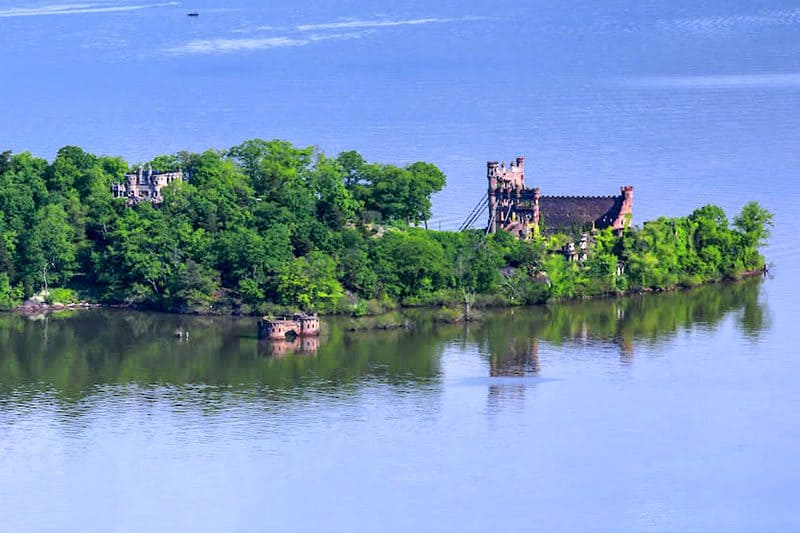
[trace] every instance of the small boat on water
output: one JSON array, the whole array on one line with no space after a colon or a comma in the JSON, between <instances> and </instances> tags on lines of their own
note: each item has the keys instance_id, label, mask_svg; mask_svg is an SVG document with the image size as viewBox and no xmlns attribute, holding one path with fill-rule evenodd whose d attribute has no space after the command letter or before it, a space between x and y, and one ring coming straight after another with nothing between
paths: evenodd
<instances>
[{"instance_id":1,"label":"small boat on water","mask_svg":"<svg viewBox=\"0 0 800 533\"><path fill-rule=\"evenodd\" d=\"M195 11L192 11L187 13L187 16L192 17L197 17L199 16L199 12Z\"/></svg>"}]
</instances>

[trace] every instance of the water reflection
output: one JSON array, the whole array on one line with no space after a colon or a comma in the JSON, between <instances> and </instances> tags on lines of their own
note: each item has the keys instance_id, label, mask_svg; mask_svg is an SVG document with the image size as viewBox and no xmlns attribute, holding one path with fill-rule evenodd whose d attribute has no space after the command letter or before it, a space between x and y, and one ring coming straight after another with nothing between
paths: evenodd
<instances>
[{"instance_id":1,"label":"water reflection","mask_svg":"<svg viewBox=\"0 0 800 533\"><path fill-rule=\"evenodd\" d=\"M489 376L509 376L534 375L540 373L539 344L543 341L557 346L598 344L617 347L621 362L632 363L638 345L667 341L678 331L693 329L710 330L719 326L729 315L733 315L737 328L748 338L755 341L769 326L769 315L759 296L762 280L754 278L735 283L728 283L702 287L691 290L607 300L602 300L509 311L496 314L469 331L470 337L489 358Z\"/></svg>"},{"instance_id":2,"label":"water reflection","mask_svg":"<svg viewBox=\"0 0 800 533\"><path fill-rule=\"evenodd\" d=\"M87 311L70 315L52 316L42 320L31 320L21 315L0 314L0 397L22 385L29 389L55 391L63 398L80 399L98 386L123 384L184 386L200 384L277 397L289 395L295 390L310 389L321 391L365 380L373 380L390 385L408 387L433 381L439 376L441 343L433 342L427 332L385 332L367 335L345 335L343 328L333 324L323 338L298 339L293 343L269 343L257 340L255 319L207 318L131 312ZM178 339L173 333L178 329L189 331L189 339Z\"/></svg>"},{"instance_id":3,"label":"water reflection","mask_svg":"<svg viewBox=\"0 0 800 533\"><path fill-rule=\"evenodd\" d=\"M290 340L259 340L259 351L268 357L282 358L288 355L314 355L318 351L320 344L320 339L317 337L302 337L298 336Z\"/></svg>"},{"instance_id":4,"label":"water reflection","mask_svg":"<svg viewBox=\"0 0 800 533\"><path fill-rule=\"evenodd\" d=\"M293 342L270 343L257 340L254 319L206 318L130 312L83 312L34 320L18 315L0 314L0 402L27 390L34 394L49 391L64 399L80 399L110 385L214 386L275 399L329 391L370 382L408 391L436 389L449 364L442 356L448 346L482 362L491 378L537 376L547 371L538 354L544 343L569 355L574 346L597 345L604 350L617 349L620 360L632 364L638 345L664 342L681 329L712 330L729 317L746 338L756 340L769 326L769 313L759 298L761 279L665 294L487 313L485 320L467 327L438 325L421 313L415 317L419 326L412 331L347 333L345 320L330 320L324 337L297 339ZM176 339L175 330L189 331L189 339Z\"/></svg>"},{"instance_id":5,"label":"water reflection","mask_svg":"<svg viewBox=\"0 0 800 533\"><path fill-rule=\"evenodd\" d=\"M494 377L503 376L515 376L534 375L538 374L540 369L539 364L538 339L513 338L507 350L503 352L492 353L490 357L490 376Z\"/></svg>"}]
</instances>

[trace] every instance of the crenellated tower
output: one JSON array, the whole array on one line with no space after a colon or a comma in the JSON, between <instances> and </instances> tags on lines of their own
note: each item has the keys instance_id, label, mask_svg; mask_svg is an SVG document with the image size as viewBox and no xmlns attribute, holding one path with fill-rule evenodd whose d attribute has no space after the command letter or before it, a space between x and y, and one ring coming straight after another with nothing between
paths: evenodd
<instances>
[{"instance_id":1,"label":"crenellated tower","mask_svg":"<svg viewBox=\"0 0 800 533\"><path fill-rule=\"evenodd\" d=\"M520 156L508 166L504 163L493 161L487 162L488 198L488 204L490 220L490 232L496 232L498 225L502 227L511 219L515 207L519 202L524 186L524 157Z\"/></svg>"}]
</instances>

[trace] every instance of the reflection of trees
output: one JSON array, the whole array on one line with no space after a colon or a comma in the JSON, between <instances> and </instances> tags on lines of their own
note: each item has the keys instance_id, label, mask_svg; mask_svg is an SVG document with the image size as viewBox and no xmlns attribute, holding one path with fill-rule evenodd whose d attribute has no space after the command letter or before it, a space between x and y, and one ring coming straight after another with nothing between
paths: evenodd
<instances>
[{"instance_id":1,"label":"reflection of trees","mask_svg":"<svg viewBox=\"0 0 800 533\"><path fill-rule=\"evenodd\" d=\"M470 338L484 345L489 355L491 375L518 375L538 372L537 343L541 340L557 345L569 342L607 341L619 346L622 358L630 359L637 343L656 342L682 329L699 328L714 328L733 311L744 334L751 337L758 336L768 325L768 313L759 301L760 279L752 278L741 282L706 286L691 290L618 299L598 300L537 308L520 309L504 312L492 317L471 331Z\"/></svg>"},{"instance_id":2,"label":"reflection of trees","mask_svg":"<svg viewBox=\"0 0 800 533\"><path fill-rule=\"evenodd\" d=\"M501 353L494 353L490 354L490 376L521 376L531 374L538 374L539 370L538 339L514 338L509 344L506 350Z\"/></svg>"},{"instance_id":3,"label":"reflection of trees","mask_svg":"<svg viewBox=\"0 0 800 533\"><path fill-rule=\"evenodd\" d=\"M746 337L756 337L769 327L769 313L759 301L760 279L751 279L744 282L703 287L690 291L486 313L486 321L467 325L441 325L417 316L417 327L410 331L393 331L346 333L338 321L331 319L316 351L310 345L291 355L296 348L268 346L256 339L255 319L206 318L131 312L79 312L72 316L33 321L18 315L0 313L0 403L8 391L54 391L64 398L82 399L96 385L116 384L215 385L242 392L276 398L300 394L307 389L324 390L374 381L404 388L422 386L440 377L440 356L446 344L459 343L465 352L476 345L487 355L491 376L538 374L537 346L543 341L554 345L569 342L604 342L616 344L625 358L631 357L636 344L657 342L684 328L715 328L726 316L734 316ZM188 342L175 338L175 330L189 331Z\"/></svg>"},{"instance_id":4,"label":"reflection of trees","mask_svg":"<svg viewBox=\"0 0 800 533\"><path fill-rule=\"evenodd\" d=\"M0 393L23 386L56 391L65 398L81 398L95 385L132 383L138 385L162 384L173 385L200 384L217 385L278 397L295 387L332 388L366 379L407 386L436 379L440 373L439 356L443 347L443 339L422 328L414 332L387 332L347 334L334 322L322 338L300 340L300 353L292 354L298 347L276 347L257 341L255 321L250 319L208 318L150 313L89 311L66 317L53 316L44 321L34 321L15 314L0 314ZM189 341L177 339L174 332L179 329L190 332ZM42 340L46 323L48 341Z\"/></svg>"}]
</instances>

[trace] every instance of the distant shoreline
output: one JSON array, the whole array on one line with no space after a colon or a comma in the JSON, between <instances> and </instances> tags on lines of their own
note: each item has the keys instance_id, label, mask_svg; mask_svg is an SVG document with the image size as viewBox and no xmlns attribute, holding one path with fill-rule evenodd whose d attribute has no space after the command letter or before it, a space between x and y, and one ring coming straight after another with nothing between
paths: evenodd
<instances>
[{"instance_id":1,"label":"distant shoreline","mask_svg":"<svg viewBox=\"0 0 800 533\"><path fill-rule=\"evenodd\" d=\"M352 331L410 329L414 327L414 323L404 316L404 312L415 310L435 312L434 319L439 322L455 324L481 319L480 312L492 309L537 308L546 306L604 300L608 300L682 291L720 284L737 283L753 277L765 275L766 270L762 268L741 273L738 277L727 278L708 281L695 286L680 285L643 289L636 289L578 297L554 299L544 302L518 305L508 304L477 306L473 309L474 315L470 320L466 320L460 310L461 302L455 301L440 305L401 306L372 315L354 316L350 314L351 323L347 330ZM4 312L28 316L50 315L76 311L106 309L116 309L147 313L164 313L173 315L219 317L249 317L256 318L263 315L256 313L243 314L232 310L219 312L197 312L159 309L133 304L114 304L83 301L78 303L30 303L9 309ZM325 317L348 317L348 315L340 313L320 313Z\"/></svg>"}]
</instances>

